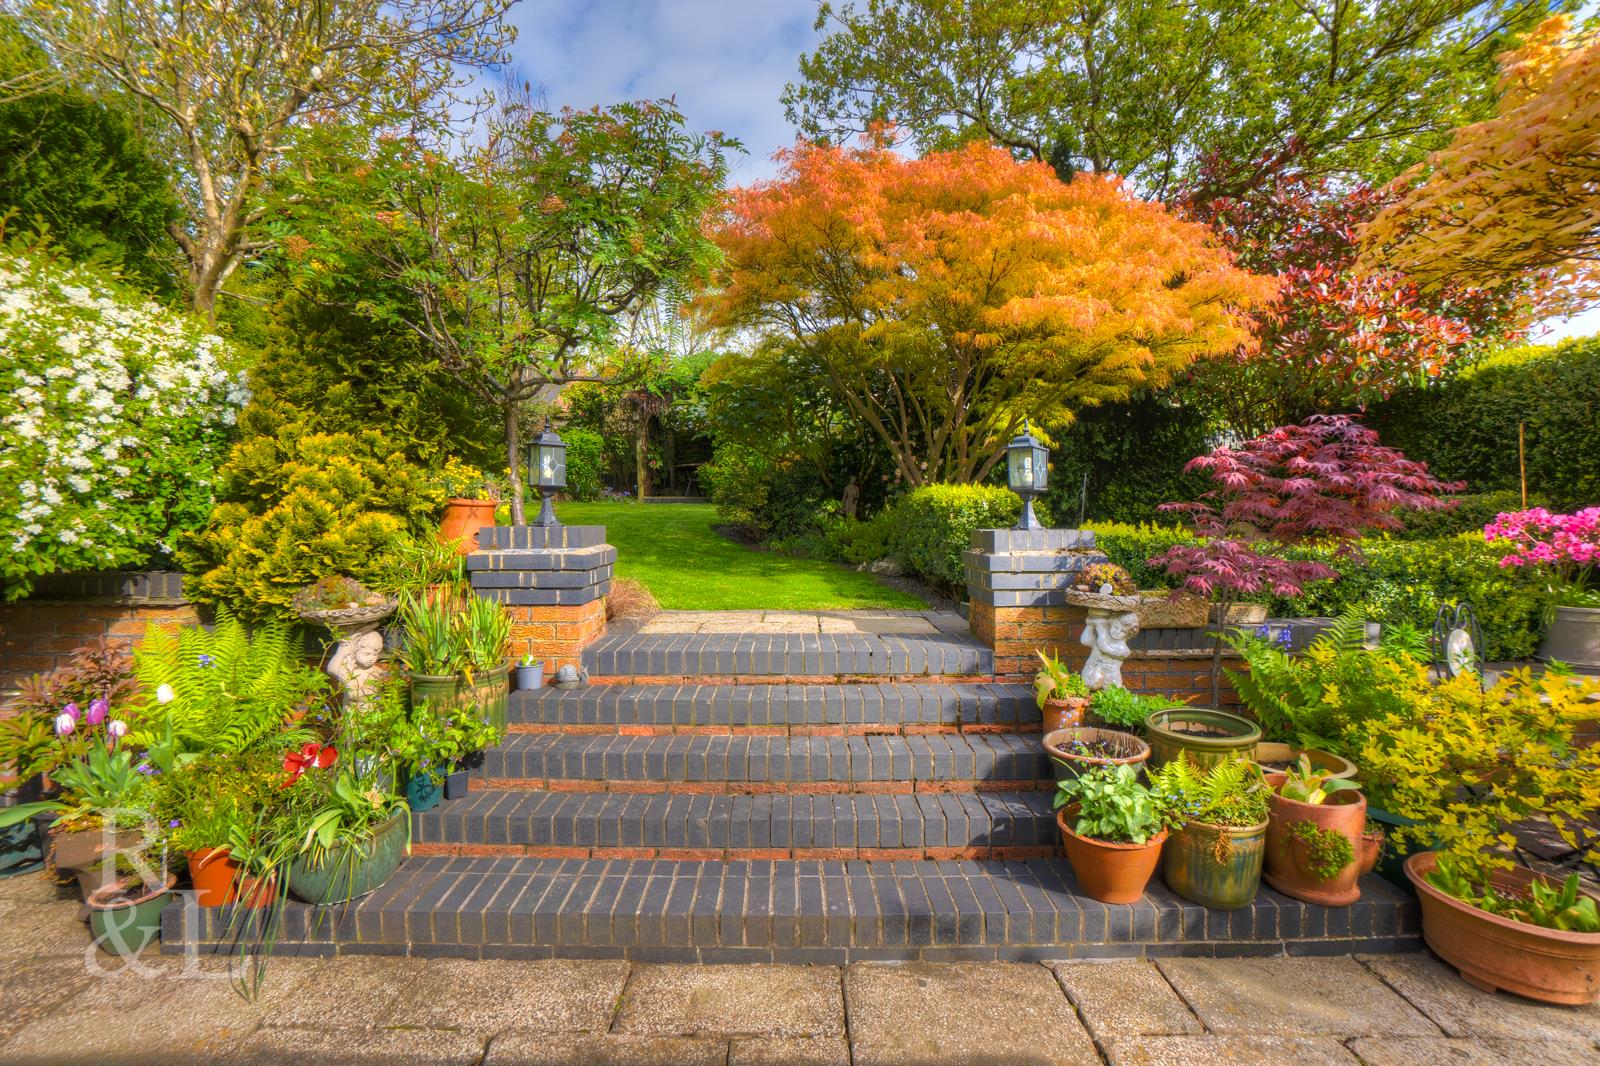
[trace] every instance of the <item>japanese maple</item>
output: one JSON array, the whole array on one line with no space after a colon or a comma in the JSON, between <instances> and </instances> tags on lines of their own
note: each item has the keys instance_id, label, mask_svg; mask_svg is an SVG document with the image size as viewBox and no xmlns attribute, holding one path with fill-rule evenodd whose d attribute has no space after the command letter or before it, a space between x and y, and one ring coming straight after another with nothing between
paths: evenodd
<instances>
[{"instance_id":1,"label":"japanese maple","mask_svg":"<svg viewBox=\"0 0 1600 1066\"><path fill-rule=\"evenodd\" d=\"M1397 270L1356 271L1357 232L1393 196L1364 183L1345 187L1307 173L1303 146L1294 144L1247 162L1208 156L1195 182L1179 196L1183 213L1209 223L1244 268L1278 277L1278 297L1254 318L1255 343L1195 366L1197 398L1231 428L1248 435L1303 419L1312 413L1355 409L1386 396L1403 384L1421 384L1439 376L1483 340L1506 335L1511 295L1453 284L1427 291Z\"/></svg>"},{"instance_id":2,"label":"japanese maple","mask_svg":"<svg viewBox=\"0 0 1600 1066\"><path fill-rule=\"evenodd\" d=\"M1451 505L1446 495L1465 486L1436 479L1423 464L1381 444L1376 433L1348 415L1316 415L1297 425L1278 427L1235 448L1222 447L1188 462L1186 470L1207 474L1216 485L1194 502L1162 504L1161 510L1184 516L1199 543L1173 546L1147 563L1182 579L1182 587L1211 599L1220 609L1213 654L1212 697L1216 703L1223 634L1228 608L1240 598L1266 592L1285 598L1300 595L1310 581L1338 578L1337 572L1321 562L1284 558L1285 549L1309 543L1333 543L1341 556L1355 556L1355 540L1363 534L1404 529L1397 508L1440 509Z\"/></svg>"},{"instance_id":3,"label":"japanese maple","mask_svg":"<svg viewBox=\"0 0 1600 1066\"><path fill-rule=\"evenodd\" d=\"M1250 339L1244 312L1271 297L1273 282L1238 268L1208 229L1130 194L1116 178L1082 173L1063 183L1045 163L1017 163L1001 148L979 143L909 161L879 141L857 149L806 143L780 154L780 178L738 191L716 237L727 257L723 286L706 301L715 322L802 347L827 374L824 382L888 448L905 483L982 480L1026 416L1047 427L1067 424L1077 406L1125 398L1135 389L1164 387L1197 358L1232 350Z\"/></svg>"}]
</instances>

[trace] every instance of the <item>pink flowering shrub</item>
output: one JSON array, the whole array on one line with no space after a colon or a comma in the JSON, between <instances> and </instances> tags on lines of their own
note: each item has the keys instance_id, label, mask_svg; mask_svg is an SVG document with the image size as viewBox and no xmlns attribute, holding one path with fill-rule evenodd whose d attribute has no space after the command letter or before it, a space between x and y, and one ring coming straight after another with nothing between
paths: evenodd
<instances>
[{"instance_id":1,"label":"pink flowering shrub","mask_svg":"<svg viewBox=\"0 0 1600 1066\"><path fill-rule=\"evenodd\" d=\"M1593 589L1594 568L1600 561L1600 507L1585 508L1573 514L1554 514L1543 508L1535 507L1524 511L1498 514L1484 529L1485 539L1507 551L1500 559L1501 567L1544 568L1552 574L1563 598L1575 601L1575 605L1600 606L1600 594Z\"/></svg>"}]
</instances>

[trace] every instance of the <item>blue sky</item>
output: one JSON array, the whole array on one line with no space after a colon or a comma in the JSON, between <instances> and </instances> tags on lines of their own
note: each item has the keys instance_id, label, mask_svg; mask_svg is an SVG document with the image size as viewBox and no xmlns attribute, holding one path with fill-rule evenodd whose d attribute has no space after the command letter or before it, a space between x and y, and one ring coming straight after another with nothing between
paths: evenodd
<instances>
[{"instance_id":1,"label":"blue sky","mask_svg":"<svg viewBox=\"0 0 1600 1066\"><path fill-rule=\"evenodd\" d=\"M797 76L798 55L815 45L816 0L560 0L521 0L510 11L520 33L515 47L519 77L543 88L550 106L608 104L632 99L674 96L694 129L718 129L742 140L749 154L737 163L731 181L741 185L772 175L771 153L794 142L779 99L784 84ZM1553 323L1545 341L1600 332L1599 306L1565 323Z\"/></svg>"}]
</instances>

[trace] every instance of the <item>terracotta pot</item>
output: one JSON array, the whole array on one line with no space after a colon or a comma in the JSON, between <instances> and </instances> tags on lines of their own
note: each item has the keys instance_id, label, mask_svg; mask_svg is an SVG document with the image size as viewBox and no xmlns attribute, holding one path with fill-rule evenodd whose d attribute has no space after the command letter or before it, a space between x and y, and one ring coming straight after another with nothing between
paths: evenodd
<instances>
[{"instance_id":1,"label":"terracotta pot","mask_svg":"<svg viewBox=\"0 0 1600 1066\"><path fill-rule=\"evenodd\" d=\"M1297 899L1325 906L1346 906L1360 898L1359 885L1361 842L1366 816L1366 800L1363 794L1352 790L1330 794L1322 804L1310 804L1286 798L1275 792L1269 799L1269 819L1264 879L1275 889ZM1339 833L1351 843L1351 860L1330 877L1319 877L1311 871L1311 847L1293 834L1294 826L1306 821L1321 830Z\"/></svg>"},{"instance_id":2,"label":"terracotta pot","mask_svg":"<svg viewBox=\"0 0 1600 1066\"><path fill-rule=\"evenodd\" d=\"M1261 731L1255 723L1238 715L1212 708L1179 707L1152 712L1145 720L1145 733L1152 750L1149 766L1156 768L1181 756L1187 758L1196 768L1204 770L1224 760L1250 754L1260 741Z\"/></svg>"},{"instance_id":3,"label":"terracotta pot","mask_svg":"<svg viewBox=\"0 0 1600 1066\"><path fill-rule=\"evenodd\" d=\"M1318 749L1303 749L1287 744L1263 741L1256 744L1252 758L1266 773L1281 772L1278 768L1268 768L1267 763L1295 765L1302 754L1308 756L1314 770L1329 772L1342 779L1356 779L1360 769L1352 762L1338 755Z\"/></svg>"},{"instance_id":4,"label":"terracotta pot","mask_svg":"<svg viewBox=\"0 0 1600 1066\"><path fill-rule=\"evenodd\" d=\"M1165 829L1142 845L1108 842L1078 835L1071 829L1077 810L1075 803L1057 813L1057 821L1069 863L1083 892L1104 903L1131 904L1142 898L1146 886L1157 867L1168 834Z\"/></svg>"},{"instance_id":5,"label":"terracotta pot","mask_svg":"<svg viewBox=\"0 0 1600 1066\"><path fill-rule=\"evenodd\" d=\"M1044 732L1048 733L1063 729L1081 726L1090 702L1088 698L1076 697L1068 697L1056 699L1047 699L1041 712Z\"/></svg>"},{"instance_id":6,"label":"terracotta pot","mask_svg":"<svg viewBox=\"0 0 1600 1066\"><path fill-rule=\"evenodd\" d=\"M177 881L175 875L168 874L164 885L131 898L122 898L127 884L114 883L97 890L86 899L90 925L97 946L109 954L122 956L138 954L160 937L161 911L170 900L171 890Z\"/></svg>"},{"instance_id":7,"label":"terracotta pot","mask_svg":"<svg viewBox=\"0 0 1600 1066\"><path fill-rule=\"evenodd\" d=\"M1261 877L1268 821L1249 827L1237 827L1192 821L1171 834L1162 856L1163 877L1169 887L1179 896L1212 909L1237 909L1248 905L1256 895Z\"/></svg>"},{"instance_id":8,"label":"terracotta pot","mask_svg":"<svg viewBox=\"0 0 1600 1066\"><path fill-rule=\"evenodd\" d=\"M495 501L465 498L450 498L447 503L438 534L441 541L460 541L459 550L463 555L478 548L478 533L481 528L495 526Z\"/></svg>"},{"instance_id":9,"label":"terracotta pot","mask_svg":"<svg viewBox=\"0 0 1600 1066\"><path fill-rule=\"evenodd\" d=\"M1050 757L1057 782L1076 778L1089 769L1101 766L1127 764L1139 769L1149 756L1151 748L1143 740L1123 731L1092 727L1076 727L1047 732L1043 738L1043 746ZM1125 754L1115 757L1095 757L1075 754L1065 748L1073 740L1088 742L1102 741L1114 746Z\"/></svg>"},{"instance_id":10,"label":"terracotta pot","mask_svg":"<svg viewBox=\"0 0 1600 1066\"><path fill-rule=\"evenodd\" d=\"M1372 871L1376 866L1381 855L1386 835L1380 830L1373 829L1363 832L1358 850L1358 860L1359 874L1364 875Z\"/></svg>"},{"instance_id":11,"label":"terracotta pot","mask_svg":"<svg viewBox=\"0 0 1600 1066\"><path fill-rule=\"evenodd\" d=\"M236 901L240 869L227 848L213 848L187 853L189 875L195 891L196 904L203 908L220 907Z\"/></svg>"},{"instance_id":12,"label":"terracotta pot","mask_svg":"<svg viewBox=\"0 0 1600 1066\"><path fill-rule=\"evenodd\" d=\"M1600 993L1600 934L1553 930L1491 914L1439 890L1425 880L1437 862L1433 851L1413 855L1405 862L1405 873L1417 891L1421 905L1423 937L1428 946L1446 962L1458 969L1466 983L1489 992L1503 990L1543 1002L1571 1005L1593 1004ZM1524 868L1494 871L1490 876L1492 886L1501 893L1527 895L1535 879L1552 885L1556 882Z\"/></svg>"}]
</instances>

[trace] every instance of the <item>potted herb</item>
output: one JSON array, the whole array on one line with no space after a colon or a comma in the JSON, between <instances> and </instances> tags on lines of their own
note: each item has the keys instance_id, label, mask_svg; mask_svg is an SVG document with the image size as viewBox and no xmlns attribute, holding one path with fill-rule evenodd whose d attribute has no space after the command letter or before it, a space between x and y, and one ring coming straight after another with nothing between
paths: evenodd
<instances>
[{"instance_id":1,"label":"potted herb","mask_svg":"<svg viewBox=\"0 0 1600 1066\"><path fill-rule=\"evenodd\" d=\"M1042 666L1036 675L1034 684L1036 701L1042 715L1044 733L1082 725L1083 715L1089 704L1090 692L1083 678L1069 669L1056 657L1037 650Z\"/></svg>"},{"instance_id":2,"label":"potted herb","mask_svg":"<svg viewBox=\"0 0 1600 1066\"><path fill-rule=\"evenodd\" d=\"M1082 891L1105 903L1132 903L1140 899L1157 865L1168 834L1166 823L1167 811L1161 796L1138 781L1136 772L1130 765L1101 766L1059 783L1054 803L1067 857Z\"/></svg>"},{"instance_id":3,"label":"potted herb","mask_svg":"<svg viewBox=\"0 0 1600 1066\"><path fill-rule=\"evenodd\" d=\"M1334 778L1314 768L1305 756L1285 775L1272 775L1267 779L1277 790L1270 796L1264 879L1275 889L1295 898L1326 906L1345 906L1359 899L1359 851L1366 820L1366 799L1355 782Z\"/></svg>"},{"instance_id":4,"label":"potted herb","mask_svg":"<svg viewBox=\"0 0 1600 1066\"><path fill-rule=\"evenodd\" d=\"M1051 760L1058 783L1077 776L1095 767L1126 764L1138 770L1150 754L1149 745L1132 734L1118 730L1089 727L1078 727L1057 730L1044 735L1043 744Z\"/></svg>"},{"instance_id":5,"label":"potted herb","mask_svg":"<svg viewBox=\"0 0 1600 1066\"><path fill-rule=\"evenodd\" d=\"M1157 767L1181 757L1189 760L1200 768L1250 754L1260 740L1261 730L1256 724L1241 716L1210 708L1177 707L1153 712L1145 718L1145 732L1151 748L1150 766Z\"/></svg>"},{"instance_id":6,"label":"potted herb","mask_svg":"<svg viewBox=\"0 0 1600 1066\"><path fill-rule=\"evenodd\" d=\"M1135 732L1142 731L1147 717L1154 711L1184 707L1183 701L1157 694L1145 695L1136 694L1119 685L1110 685L1092 693L1088 711L1097 724L1113 729Z\"/></svg>"},{"instance_id":7,"label":"potted herb","mask_svg":"<svg viewBox=\"0 0 1600 1066\"><path fill-rule=\"evenodd\" d=\"M515 669L516 687L519 691L530 691L539 689L543 686L544 668L543 660L536 660L532 654L523 654Z\"/></svg>"},{"instance_id":8,"label":"potted herb","mask_svg":"<svg viewBox=\"0 0 1600 1066\"><path fill-rule=\"evenodd\" d=\"M1163 852L1163 878L1177 895L1212 909L1236 909L1248 905L1258 890L1264 860L1270 794L1259 767L1241 758L1221 761L1201 771L1185 759L1176 759L1152 774L1151 786L1167 798L1175 825Z\"/></svg>"}]
</instances>

